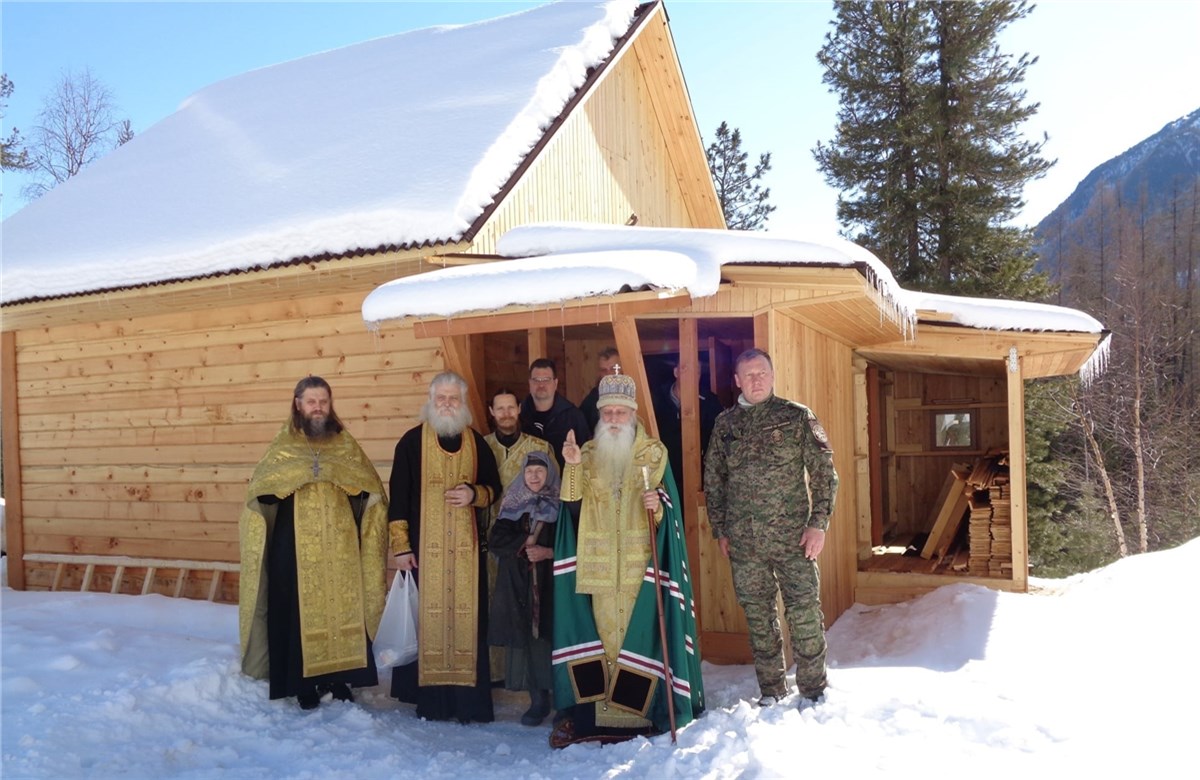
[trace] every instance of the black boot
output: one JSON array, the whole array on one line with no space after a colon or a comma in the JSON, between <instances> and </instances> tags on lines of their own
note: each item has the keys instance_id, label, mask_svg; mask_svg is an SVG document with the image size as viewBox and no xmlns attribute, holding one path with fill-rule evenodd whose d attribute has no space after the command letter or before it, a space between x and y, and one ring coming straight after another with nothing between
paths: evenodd
<instances>
[{"instance_id":1,"label":"black boot","mask_svg":"<svg viewBox=\"0 0 1200 780\"><path fill-rule=\"evenodd\" d=\"M302 692L297 695L297 700L302 710L312 710L317 708L320 703L320 693L314 688L310 688L309 690Z\"/></svg>"},{"instance_id":2,"label":"black boot","mask_svg":"<svg viewBox=\"0 0 1200 780\"><path fill-rule=\"evenodd\" d=\"M548 690L543 689L541 690L530 691L531 706L521 717L520 721L522 725L531 726L537 726L541 724L550 711L550 694Z\"/></svg>"},{"instance_id":3,"label":"black boot","mask_svg":"<svg viewBox=\"0 0 1200 780\"><path fill-rule=\"evenodd\" d=\"M349 685L345 683L333 683L328 686L328 689L335 701L354 702L354 697L352 691Z\"/></svg>"}]
</instances>

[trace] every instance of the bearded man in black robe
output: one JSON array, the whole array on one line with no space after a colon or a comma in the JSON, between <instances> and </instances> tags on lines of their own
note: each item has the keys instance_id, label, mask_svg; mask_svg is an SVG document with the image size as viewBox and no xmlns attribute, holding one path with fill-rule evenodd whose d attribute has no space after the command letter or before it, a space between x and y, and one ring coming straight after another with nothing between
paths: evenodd
<instances>
[{"instance_id":1,"label":"bearded man in black robe","mask_svg":"<svg viewBox=\"0 0 1200 780\"><path fill-rule=\"evenodd\" d=\"M393 669L391 696L417 705L417 716L427 719L490 722L494 719L487 638L486 511L499 495L501 487L494 456L484 438L471 428L466 381L454 372L444 372L433 378L419 425L406 432L396 446L390 483L389 534L398 569L418 574L420 601L418 624L418 660Z\"/></svg>"}]
</instances>

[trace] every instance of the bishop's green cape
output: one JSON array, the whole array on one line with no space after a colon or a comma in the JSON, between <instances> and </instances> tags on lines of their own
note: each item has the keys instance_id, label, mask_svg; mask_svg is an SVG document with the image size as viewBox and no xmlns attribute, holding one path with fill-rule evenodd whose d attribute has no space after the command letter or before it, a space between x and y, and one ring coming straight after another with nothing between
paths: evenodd
<instances>
[{"instance_id":1,"label":"bishop's green cape","mask_svg":"<svg viewBox=\"0 0 1200 780\"><path fill-rule=\"evenodd\" d=\"M665 695L662 645L658 624L653 568L647 560L646 573L631 614L625 642L611 679L606 666L604 650L594 622L590 595L576 593L576 536L569 511L564 503L557 526L554 562L554 637L552 658L556 709L606 699L610 705L636 713L652 721L659 731L666 732L670 726ZM664 505L664 516L657 529L656 538L670 669L673 679L675 718L677 729L694 720L704 709L703 684L700 671L694 601L678 494L669 465L658 489Z\"/></svg>"}]
</instances>

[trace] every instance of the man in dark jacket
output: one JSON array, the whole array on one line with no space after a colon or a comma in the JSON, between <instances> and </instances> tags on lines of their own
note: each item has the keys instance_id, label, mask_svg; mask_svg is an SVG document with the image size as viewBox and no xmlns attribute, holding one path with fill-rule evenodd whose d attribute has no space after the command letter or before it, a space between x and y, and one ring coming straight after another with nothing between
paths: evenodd
<instances>
[{"instance_id":1,"label":"man in dark jacket","mask_svg":"<svg viewBox=\"0 0 1200 780\"><path fill-rule=\"evenodd\" d=\"M563 464L562 447L569 431L574 431L576 444L581 444L591 439L592 433L579 409L565 398L557 394L558 382L555 362L548 358L538 358L531 363L529 375L529 394L521 405L520 416L523 432L544 439L552 446L561 471Z\"/></svg>"}]
</instances>

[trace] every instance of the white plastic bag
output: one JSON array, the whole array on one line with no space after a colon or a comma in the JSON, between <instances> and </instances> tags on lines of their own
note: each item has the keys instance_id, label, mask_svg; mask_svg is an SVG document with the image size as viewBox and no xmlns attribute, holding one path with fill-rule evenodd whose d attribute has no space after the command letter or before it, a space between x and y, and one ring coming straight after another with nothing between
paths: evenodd
<instances>
[{"instance_id":1,"label":"white plastic bag","mask_svg":"<svg viewBox=\"0 0 1200 780\"><path fill-rule=\"evenodd\" d=\"M389 667L409 664L416 660L418 655L417 620L419 605L418 589L414 578L407 572L397 572L393 580L373 646L377 667Z\"/></svg>"}]
</instances>

